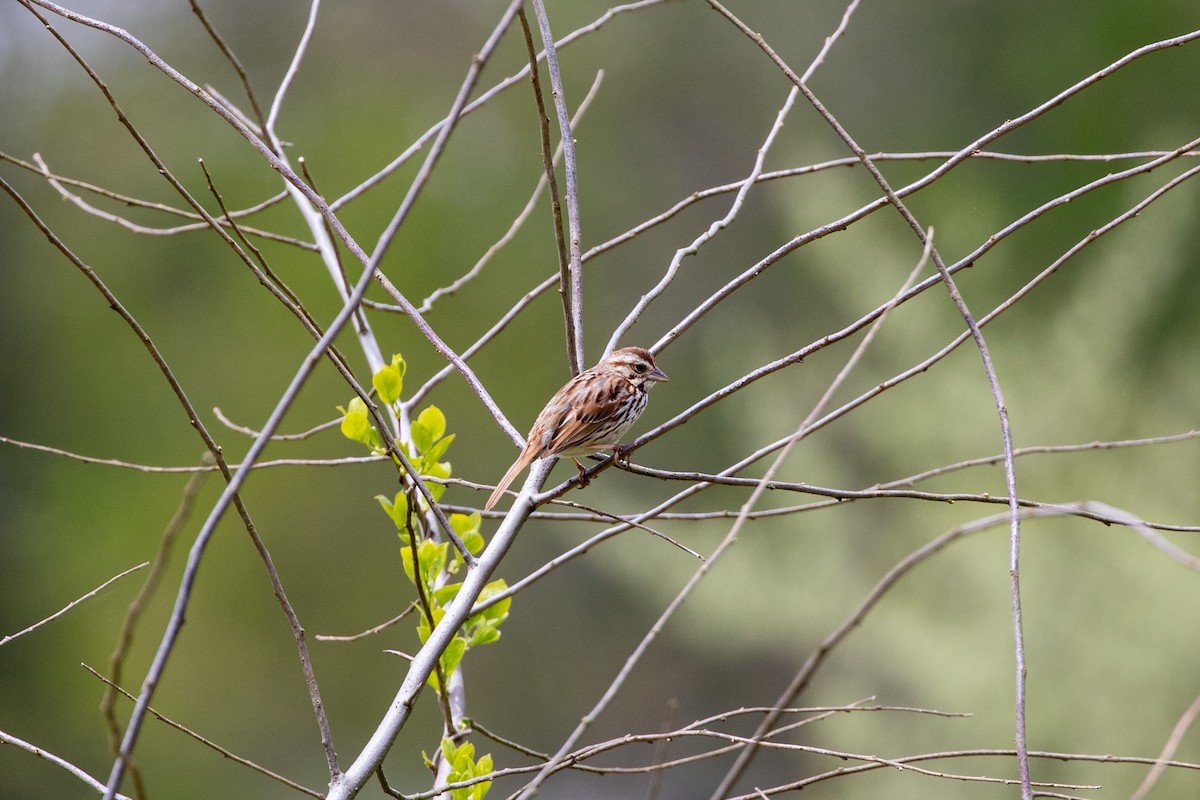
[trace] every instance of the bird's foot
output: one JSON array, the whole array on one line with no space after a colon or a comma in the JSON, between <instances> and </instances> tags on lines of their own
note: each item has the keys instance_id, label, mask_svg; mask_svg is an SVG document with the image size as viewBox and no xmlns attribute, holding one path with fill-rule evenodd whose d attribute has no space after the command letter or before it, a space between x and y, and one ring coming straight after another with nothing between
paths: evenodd
<instances>
[{"instance_id":1,"label":"bird's foot","mask_svg":"<svg viewBox=\"0 0 1200 800\"><path fill-rule=\"evenodd\" d=\"M590 482L590 478L586 473L586 468L580 463L578 459L572 458L572 459L579 473L579 482L578 484L580 488L586 487Z\"/></svg>"}]
</instances>

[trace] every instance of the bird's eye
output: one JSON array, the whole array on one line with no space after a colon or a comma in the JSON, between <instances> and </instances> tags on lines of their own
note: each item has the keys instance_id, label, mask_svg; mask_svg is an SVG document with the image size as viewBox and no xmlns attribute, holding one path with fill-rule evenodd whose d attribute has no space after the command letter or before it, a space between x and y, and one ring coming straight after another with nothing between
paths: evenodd
<instances>
[{"instance_id":1,"label":"bird's eye","mask_svg":"<svg viewBox=\"0 0 1200 800\"><path fill-rule=\"evenodd\" d=\"M636 372L640 374L645 372L647 368L646 364L640 362L635 364L634 368Z\"/></svg>"}]
</instances>

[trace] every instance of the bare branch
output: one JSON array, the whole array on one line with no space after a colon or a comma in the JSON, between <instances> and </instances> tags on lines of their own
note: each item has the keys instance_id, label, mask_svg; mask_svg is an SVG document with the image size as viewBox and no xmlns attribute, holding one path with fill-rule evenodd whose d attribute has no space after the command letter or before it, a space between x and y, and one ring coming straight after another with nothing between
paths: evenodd
<instances>
[{"instance_id":1,"label":"bare branch","mask_svg":"<svg viewBox=\"0 0 1200 800\"><path fill-rule=\"evenodd\" d=\"M125 659L132 644L135 629L146 607L155 593L168 564L176 539L192 513L198 493L207 475L203 472L192 476L184 487L178 507L165 527L160 537L160 543L150 570L137 594L128 606L113 654L109 660L109 673L113 683L121 683ZM114 691L108 690L101 702L101 711L108 731L110 748L114 756L120 751L121 730L114 711L116 697ZM204 462L214 462L212 455L206 452ZM134 777L137 782L138 777L135 771Z\"/></svg>"},{"instance_id":2,"label":"bare branch","mask_svg":"<svg viewBox=\"0 0 1200 800\"><path fill-rule=\"evenodd\" d=\"M341 422L340 418L335 418L302 432L291 434L275 434L271 438L276 441L291 441L307 439L320 432L338 427ZM214 407L213 412L219 421L230 429L247 435L251 437L257 437L261 435L261 431L257 431L251 428L235 423L229 419L219 407Z\"/></svg>"},{"instance_id":3,"label":"bare branch","mask_svg":"<svg viewBox=\"0 0 1200 800\"><path fill-rule=\"evenodd\" d=\"M469 270L450 284L436 290L424 299L421 306L418 310L423 314L429 313L434 302L444 296L453 295L481 273L483 269L494 256L511 241L529 218L542 194L554 174L554 164L560 160L562 153L561 143L553 152L548 170L542 172L528 201L502 236L490 246ZM597 74L588 92L580 103L572 120L573 128L577 126L598 93L604 74L601 69ZM469 358L468 353L464 351L463 358ZM562 230L556 225L556 230Z\"/></svg>"},{"instance_id":4,"label":"bare branch","mask_svg":"<svg viewBox=\"0 0 1200 800\"><path fill-rule=\"evenodd\" d=\"M144 562L128 569L110 578L94 589L71 602L57 612L39 621L16 633L6 636L0 640L0 647L11 641L36 629L56 619L69 611L80 603L94 596L111 584L123 577L147 566L150 562Z\"/></svg>"},{"instance_id":5,"label":"bare branch","mask_svg":"<svg viewBox=\"0 0 1200 800\"><path fill-rule=\"evenodd\" d=\"M580 373L587 364L583 341L582 294L581 228L578 183L574 139L557 57L557 52L543 0L533 0L532 4L545 50L547 69L551 84L563 151L567 213L569 297L567 329L568 361L572 375Z\"/></svg>"},{"instance_id":6,"label":"bare branch","mask_svg":"<svg viewBox=\"0 0 1200 800\"><path fill-rule=\"evenodd\" d=\"M552 226L558 258L559 292L563 310L569 369L572 375L577 374L584 368L576 344L576 336L581 333L581 328L577 326L578 318L573 312L574 297L571 260L563 226L561 203L555 167L555 150L551 145L549 131L549 121L545 111L544 102L537 66L538 56L534 46L526 15L522 7L519 15L530 65L529 74L537 111L544 176L549 190L553 222ZM565 152L567 143L572 137L562 137L558 150ZM544 10L539 6L539 25L544 19ZM552 48L546 48L548 56L553 54ZM557 87L554 94L557 100L558 94Z\"/></svg>"},{"instance_id":7,"label":"bare branch","mask_svg":"<svg viewBox=\"0 0 1200 800\"><path fill-rule=\"evenodd\" d=\"M1153 766L1135 792L1131 795L1130 800L1145 800L1153 789L1171 761L1184 735L1200 713L1200 696L1198 696L1184 712L1178 720Z\"/></svg>"},{"instance_id":8,"label":"bare branch","mask_svg":"<svg viewBox=\"0 0 1200 800\"><path fill-rule=\"evenodd\" d=\"M347 635L325 635L317 634L314 638L319 641L347 642L354 641L379 633L403 619L415 610L415 606L409 604L400 614L385 622L357 634Z\"/></svg>"},{"instance_id":9,"label":"bare branch","mask_svg":"<svg viewBox=\"0 0 1200 800\"><path fill-rule=\"evenodd\" d=\"M232 50L212 25L200 7L196 0L188 0L193 12L222 54L233 68L241 81L245 95L250 104L256 123L261 131L266 128L266 121L245 70L241 63Z\"/></svg>"},{"instance_id":10,"label":"bare branch","mask_svg":"<svg viewBox=\"0 0 1200 800\"><path fill-rule=\"evenodd\" d=\"M316 798L323 798L322 794L299 784L252 761L237 755L227 749L220 746L178 722L168 717L151 707L149 713L168 726L183 733L218 753L225 758L247 767L294 790ZM137 700L134 696L120 687L117 683L104 676L87 664L80 665L107 686L110 695L118 694L132 701Z\"/></svg>"},{"instance_id":11,"label":"bare branch","mask_svg":"<svg viewBox=\"0 0 1200 800\"><path fill-rule=\"evenodd\" d=\"M361 184L332 203L331 208L335 211L347 203L359 197L369 189L376 185L406 162L440 132L445 125L452 123L455 119L447 116L424 133L393 161ZM671 0L637 0L637 1L610 7L593 22L578 29L558 40L557 47L561 49L583 37L600 29L616 16L671 2ZM529 66L527 65L483 93L461 110L460 116L464 116L477 110L501 92L519 83L529 75ZM544 52L538 55L538 61L545 57Z\"/></svg>"},{"instance_id":12,"label":"bare branch","mask_svg":"<svg viewBox=\"0 0 1200 800\"><path fill-rule=\"evenodd\" d=\"M0 743L14 746L63 769L97 791L104 791L104 784L73 764L60 757L26 741L0 730ZM120 800L131 800L126 795L118 794L114 796Z\"/></svg>"},{"instance_id":13,"label":"bare branch","mask_svg":"<svg viewBox=\"0 0 1200 800\"><path fill-rule=\"evenodd\" d=\"M214 463L189 466L157 466L140 464L114 459L103 459L79 454L57 448L15 440L8 437L0 436L0 443L60 456L83 462L151 473L184 474L218 471L222 468ZM228 464L229 469L260 469L283 466L339 466L382 462L387 460L387 456L362 456L331 459L280 459L268 461L261 461L251 467L241 464Z\"/></svg>"}]
</instances>

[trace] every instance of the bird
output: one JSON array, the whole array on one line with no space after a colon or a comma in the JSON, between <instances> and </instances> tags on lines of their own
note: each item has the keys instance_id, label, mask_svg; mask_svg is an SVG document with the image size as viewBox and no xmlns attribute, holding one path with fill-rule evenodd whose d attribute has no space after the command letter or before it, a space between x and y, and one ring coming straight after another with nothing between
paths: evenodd
<instances>
[{"instance_id":1,"label":"bird","mask_svg":"<svg viewBox=\"0 0 1200 800\"><path fill-rule=\"evenodd\" d=\"M614 351L600 363L578 374L557 391L536 418L522 451L491 494L485 506L485 511L490 510L521 471L535 459L551 457L571 457L583 478L584 468L576 458L610 448L619 454L619 441L647 406L649 389L657 382L667 382L669 377L657 366L652 353L640 347L626 347Z\"/></svg>"}]
</instances>

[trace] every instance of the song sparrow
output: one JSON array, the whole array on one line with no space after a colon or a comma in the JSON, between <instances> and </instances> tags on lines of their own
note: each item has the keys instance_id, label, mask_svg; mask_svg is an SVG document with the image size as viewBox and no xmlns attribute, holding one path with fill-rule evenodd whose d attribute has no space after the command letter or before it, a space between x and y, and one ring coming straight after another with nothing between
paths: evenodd
<instances>
[{"instance_id":1,"label":"song sparrow","mask_svg":"<svg viewBox=\"0 0 1200 800\"><path fill-rule=\"evenodd\" d=\"M616 449L620 439L646 407L649 390L655 382L669 380L657 366L651 353L639 347L617 349L601 363L576 375L554 395L538 416L520 455L498 484L485 505L485 510L490 510L519 473L535 459L561 456L572 457L582 477L584 469L576 457L611 448Z\"/></svg>"}]
</instances>

